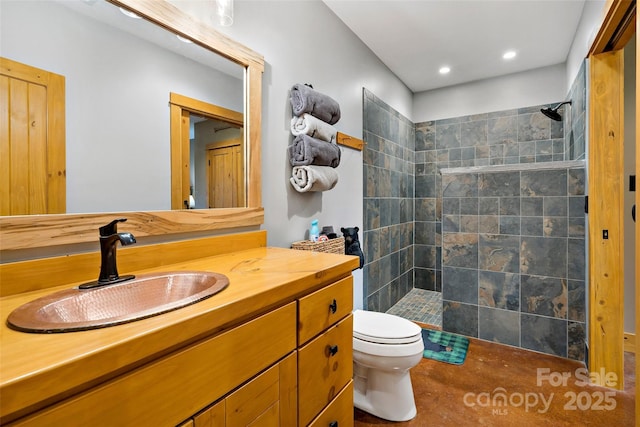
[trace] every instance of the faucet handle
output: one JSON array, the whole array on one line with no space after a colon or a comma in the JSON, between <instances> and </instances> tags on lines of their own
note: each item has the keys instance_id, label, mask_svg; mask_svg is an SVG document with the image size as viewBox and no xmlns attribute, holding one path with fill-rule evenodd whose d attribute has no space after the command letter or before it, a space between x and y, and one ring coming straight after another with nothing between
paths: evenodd
<instances>
[{"instance_id":1,"label":"faucet handle","mask_svg":"<svg viewBox=\"0 0 640 427\"><path fill-rule=\"evenodd\" d=\"M110 223L99 228L99 232L101 237L104 237L112 235L117 233L117 223L127 221L127 219L125 218L121 218L111 221Z\"/></svg>"}]
</instances>

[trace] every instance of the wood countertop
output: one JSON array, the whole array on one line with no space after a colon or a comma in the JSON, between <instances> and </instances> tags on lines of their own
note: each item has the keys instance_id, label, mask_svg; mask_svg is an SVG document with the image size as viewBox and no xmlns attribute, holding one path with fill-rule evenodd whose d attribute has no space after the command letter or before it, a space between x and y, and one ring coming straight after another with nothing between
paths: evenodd
<instances>
[{"instance_id":1,"label":"wood countertop","mask_svg":"<svg viewBox=\"0 0 640 427\"><path fill-rule=\"evenodd\" d=\"M85 390L150 361L258 315L348 275L359 265L358 257L278 248L261 247L236 252L127 273L137 274L166 271L195 270L212 271L226 275L231 283L225 290L201 302L150 318L112 327L70 333L38 334L18 332L7 327L6 320L10 312L22 304L53 292L79 285L77 283L0 298L0 314L2 321L0 328L0 423L4 423Z\"/></svg>"}]
</instances>

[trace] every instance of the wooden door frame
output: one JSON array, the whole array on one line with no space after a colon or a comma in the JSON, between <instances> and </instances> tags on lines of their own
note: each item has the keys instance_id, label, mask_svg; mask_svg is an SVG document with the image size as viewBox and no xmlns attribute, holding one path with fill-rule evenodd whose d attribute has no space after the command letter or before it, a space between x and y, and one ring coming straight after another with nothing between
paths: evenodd
<instances>
[{"instance_id":1,"label":"wooden door frame","mask_svg":"<svg viewBox=\"0 0 640 427\"><path fill-rule=\"evenodd\" d=\"M171 210L185 209L185 201L189 199L190 176L189 115L192 113L227 122L245 128L244 115L238 112L175 93L170 93L170 120L171 160ZM246 162L245 144L243 143L242 151ZM250 200L245 200L244 206L249 206ZM247 179L245 175L245 189ZM246 142L246 132L244 139Z\"/></svg>"},{"instance_id":2,"label":"wooden door frame","mask_svg":"<svg viewBox=\"0 0 640 427\"><path fill-rule=\"evenodd\" d=\"M623 320L624 294L624 231L623 227L624 201L624 106L624 60L623 49L591 55L590 64L589 119L588 182L589 205L588 209L589 251L588 273L589 283L589 371L598 373L602 368L617 375L617 388L622 389L624 374L624 333Z\"/></svg>"},{"instance_id":3,"label":"wooden door frame","mask_svg":"<svg viewBox=\"0 0 640 427\"><path fill-rule=\"evenodd\" d=\"M589 155L588 159L589 207L589 283L588 288L589 370L594 373L603 370L616 374L618 380L616 388L624 389L624 315L623 311L624 291L624 178L622 164L624 152L624 126L623 107L624 73L622 49L637 31L636 1L608 0L604 9L603 20L589 52L590 65L589 98ZM636 272L636 314L640 308L640 301L638 293L638 276ZM636 395L636 420L640 419L640 401ZM638 115L638 93L636 93L636 122ZM636 358L636 378L640 373L640 369ZM636 330L640 330L640 323L636 315ZM637 239L640 233L636 222L635 231ZM640 261L640 256L636 251L636 266ZM640 163L636 161L636 177L639 169ZM639 74L636 66L636 81ZM636 205L639 198L636 191Z\"/></svg>"}]
</instances>

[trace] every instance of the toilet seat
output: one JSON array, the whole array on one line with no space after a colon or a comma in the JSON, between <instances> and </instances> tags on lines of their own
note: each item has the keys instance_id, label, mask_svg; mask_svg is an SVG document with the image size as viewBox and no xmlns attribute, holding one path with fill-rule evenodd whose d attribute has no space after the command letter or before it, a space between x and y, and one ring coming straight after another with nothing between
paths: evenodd
<instances>
[{"instance_id":1,"label":"toilet seat","mask_svg":"<svg viewBox=\"0 0 640 427\"><path fill-rule=\"evenodd\" d=\"M418 325L406 319L391 314L360 310L355 310L353 314L353 338L371 343L393 345L409 344L422 340L421 329Z\"/></svg>"}]
</instances>

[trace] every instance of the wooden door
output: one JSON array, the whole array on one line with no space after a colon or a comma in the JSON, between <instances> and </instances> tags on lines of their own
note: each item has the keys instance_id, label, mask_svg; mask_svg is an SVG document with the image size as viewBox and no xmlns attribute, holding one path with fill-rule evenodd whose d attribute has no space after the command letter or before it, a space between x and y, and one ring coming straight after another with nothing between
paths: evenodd
<instances>
[{"instance_id":1,"label":"wooden door","mask_svg":"<svg viewBox=\"0 0 640 427\"><path fill-rule=\"evenodd\" d=\"M0 216L33 214L66 213L65 129L65 77L4 58L0 58Z\"/></svg>"},{"instance_id":2,"label":"wooden door","mask_svg":"<svg viewBox=\"0 0 640 427\"><path fill-rule=\"evenodd\" d=\"M240 207L244 206L244 173L242 149L242 141L239 139L223 141L208 146L208 168L209 208L219 208Z\"/></svg>"}]
</instances>

